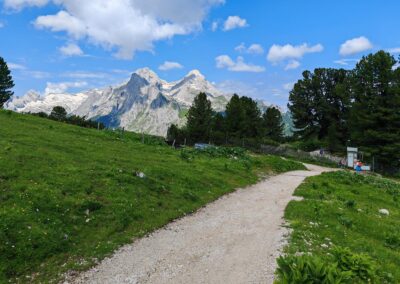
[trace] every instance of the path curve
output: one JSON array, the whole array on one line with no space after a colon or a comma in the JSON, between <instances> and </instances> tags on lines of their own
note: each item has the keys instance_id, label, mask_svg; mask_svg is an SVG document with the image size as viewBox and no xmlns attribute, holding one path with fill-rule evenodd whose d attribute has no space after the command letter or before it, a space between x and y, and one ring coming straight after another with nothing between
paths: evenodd
<instances>
[{"instance_id":1,"label":"path curve","mask_svg":"<svg viewBox=\"0 0 400 284\"><path fill-rule=\"evenodd\" d=\"M332 170L312 165L306 165L310 171L294 171L272 177L257 184L234 192L223 197L201 209L194 214L178 220L144 238L138 240L117 250L113 256L105 259L97 266L81 275L68 283L119 283L123 284L150 283L162 284L167 283L205 283L209 284L218 283L272 283L276 264L276 260L288 230L282 227L284 210L290 200L295 189L303 182L306 177L317 175Z\"/></svg>"}]
</instances>

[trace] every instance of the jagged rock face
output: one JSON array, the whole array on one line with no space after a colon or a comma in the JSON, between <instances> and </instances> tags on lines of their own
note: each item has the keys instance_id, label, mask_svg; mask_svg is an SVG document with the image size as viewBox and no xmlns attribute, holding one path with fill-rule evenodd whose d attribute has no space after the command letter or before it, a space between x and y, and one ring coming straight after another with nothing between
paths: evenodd
<instances>
[{"instance_id":1,"label":"jagged rock face","mask_svg":"<svg viewBox=\"0 0 400 284\"><path fill-rule=\"evenodd\" d=\"M127 130L165 136L168 128L172 123L183 125L185 121L185 114L196 96L201 92L205 92L212 103L213 108L217 111L223 111L230 97L218 90L197 70L192 71L181 80L174 82L167 82L161 79L151 70L146 68L135 71L127 83L119 86L91 90L73 95L69 94L50 94L42 96L34 92L28 92L24 97L12 99L4 106L8 109L20 112L42 112L50 113L54 106L63 106L69 113L100 121L113 128L122 127Z\"/></svg>"}]
</instances>

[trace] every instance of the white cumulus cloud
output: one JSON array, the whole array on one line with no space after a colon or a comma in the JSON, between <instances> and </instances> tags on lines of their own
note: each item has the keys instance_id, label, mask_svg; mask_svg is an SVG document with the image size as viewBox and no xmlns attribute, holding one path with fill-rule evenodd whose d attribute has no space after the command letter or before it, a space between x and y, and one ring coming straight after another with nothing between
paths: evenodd
<instances>
[{"instance_id":1,"label":"white cumulus cloud","mask_svg":"<svg viewBox=\"0 0 400 284\"><path fill-rule=\"evenodd\" d=\"M218 30L219 24L219 22L218 21L214 21L211 26L211 30L214 32Z\"/></svg>"},{"instance_id":2,"label":"white cumulus cloud","mask_svg":"<svg viewBox=\"0 0 400 284\"><path fill-rule=\"evenodd\" d=\"M269 50L267 57L268 61L275 63L289 59L301 59L305 54L309 53L313 53L322 52L324 48L321 44L317 44L313 46L309 46L308 44L304 43L305 44L295 46L288 44L282 46L280 45L273 45Z\"/></svg>"},{"instance_id":3,"label":"white cumulus cloud","mask_svg":"<svg viewBox=\"0 0 400 284\"><path fill-rule=\"evenodd\" d=\"M84 54L82 50L77 44L73 43L70 43L64 46L60 47L60 49L59 49L62 54L66 56L81 56Z\"/></svg>"},{"instance_id":4,"label":"white cumulus cloud","mask_svg":"<svg viewBox=\"0 0 400 284\"><path fill-rule=\"evenodd\" d=\"M263 54L264 52L264 51L263 47L259 44L253 44L248 47L243 43L240 44L240 45L235 48L235 50L242 53L257 54Z\"/></svg>"},{"instance_id":5,"label":"white cumulus cloud","mask_svg":"<svg viewBox=\"0 0 400 284\"><path fill-rule=\"evenodd\" d=\"M340 60L335 60L334 63L337 64L344 66L347 66L351 64L357 63L360 60L358 59L338 59Z\"/></svg>"},{"instance_id":6,"label":"white cumulus cloud","mask_svg":"<svg viewBox=\"0 0 400 284\"><path fill-rule=\"evenodd\" d=\"M87 86L88 85L87 82L83 81L78 81L80 82L63 82L57 83L47 82L46 87L44 93L45 95L52 94L59 94L67 92L70 88L82 88Z\"/></svg>"},{"instance_id":7,"label":"white cumulus cloud","mask_svg":"<svg viewBox=\"0 0 400 284\"><path fill-rule=\"evenodd\" d=\"M300 67L301 63L299 61L295 60L292 60L286 65L285 70L289 70L298 69L296 68Z\"/></svg>"},{"instance_id":8,"label":"white cumulus cloud","mask_svg":"<svg viewBox=\"0 0 400 284\"><path fill-rule=\"evenodd\" d=\"M62 77L78 79L103 79L109 76L108 74L99 72L78 71L77 71L72 71L74 72L66 72L61 74Z\"/></svg>"},{"instance_id":9,"label":"white cumulus cloud","mask_svg":"<svg viewBox=\"0 0 400 284\"><path fill-rule=\"evenodd\" d=\"M49 2L49 0L4 0L4 7L8 9L19 10L26 7L35 7L33 6L39 7L47 5Z\"/></svg>"},{"instance_id":10,"label":"white cumulus cloud","mask_svg":"<svg viewBox=\"0 0 400 284\"><path fill-rule=\"evenodd\" d=\"M12 62L8 63L7 64L8 68L12 70L25 70L27 69L26 66L20 64L14 63L10 63Z\"/></svg>"},{"instance_id":11,"label":"white cumulus cloud","mask_svg":"<svg viewBox=\"0 0 400 284\"><path fill-rule=\"evenodd\" d=\"M166 61L161 65L159 66L159 70L165 71L175 69L182 69L183 67L180 63L176 62Z\"/></svg>"},{"instance_id":12,"label":"white cumulus cloud","mask_svg":"<svg viewBox=\"0 0 400 284\"><path fill-rule=\"evenodd\" d=\"M35 27L49 30L55 32L65 32L73 40L83 39L109 50L116 50L115 55L123 59L131 59L136 51L152 51L154 42L162 40L170 39L177 35L186 35L202 29L202 23L212 7L224 3L224 0L145 0L92 0L88 1L74 0L6 0L4 6L9 8L20 9L27 6L42 6L51 2L60 8L55 14L41 15L34 21Z\"/></svg>"},{"instance_id":13,"label":"white cumulus cloud","mask_svg":"<svg viewBox=\"0 0 400 284\"><path fill-rule=\"evenodd\" d=\"M363 36L360 37L348 40L341 45L339 53L343 56L347 56L356 54L373 48L373 44L369 41L369 39Z\"/></svg>"},{"instance_id":14,"label":"white cumulus cloud","mask_svg":"<svg viewBox=\"0 0 400 284\"><path fill-rule=\"evenodd\" d=\"M393 53L396 54L400 53L400 47L395 47L397 48L391 48L387 50L389 53Z\"/></svg>"},{"instance_id":15,"label":"white cumulus cloud","mask_svg":"<svg viewBox=\"0 0 400 284\"><path fill-rule=\"evenodd\" d=\"M236 61L232 60L228 55L223 55L216 57L216 67L222 69L228 69L229 71L240 72L256 72L256 73L265 71L265 67L246 63L244 60L244 58L239 56Z\"/></svg>"},{"instance_id":16,"label":"white cumulus cloud","mask_svg":"<svg viewBox=\"0 0 400 284\"><path fill-rule=\"evenodd\" d=\"M238 16L229 16L224 23L223 31L228 31L239 28L243 28L248 26L247 20L242 18Z\"/></svg>"}]
</instances>

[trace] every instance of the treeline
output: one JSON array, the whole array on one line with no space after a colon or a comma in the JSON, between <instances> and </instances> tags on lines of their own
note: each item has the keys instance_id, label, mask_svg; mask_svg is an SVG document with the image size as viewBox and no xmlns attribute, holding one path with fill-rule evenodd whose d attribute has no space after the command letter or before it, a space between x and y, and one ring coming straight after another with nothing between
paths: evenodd
<instances>
[{"instance_id":1,"label":"treeline","mask_svg":"<svg viewBox=\"0 0 400 284\"><path fill-rule=\"evenodd\" d=\"M346 146L354 146L359 147L369 155L377 159L382 170L398 170L400 166L400 70L397 66L398 62L391 54L382 51L364 57L358 62L353 70L317 68L314 72L304 71L302 79L297 82L290 94L288 107L292 115L295 127L295 138L308 144L310 148L324 146L333 151L344 151Z\"/></svg>"},{"instance_id":2,"label":"treeline","mask_svg":"<svg viewBox=\"0 0 400 284\"><path fill-rule=\"evenodd\" d=\"M93 128L104 129L105 125L102 123L86 119L85 117L81 117L76 115L67 115L66 111L63 107L59 106L55 106L50 114L44 113L46 112L32 113L32 115L33 115L57 121L82 127L87 128Z\"/></svg>"},{"instance_id":3,"label":"treeline","mask_svg":"<svg viewBox=\"0 0 400 284\"><path fill-rule=\"evenodd\" d=\"M171 125L168 130L167 139L173 141L177 144L212 143L218 145L243 145L243 143L261 143L266 140L278 142L282 142L284 138L283 133L283 125L281 113L277 108L273 107L269 108L262 114L256 101L248 97L239 97L235 93L227 105L224 113L218 113L213 110L210 102L205 93L200 93L195 99L193 105L189 110L187 116L187 125L181 128L176 125Z\"/></svg>"}]
</instances>

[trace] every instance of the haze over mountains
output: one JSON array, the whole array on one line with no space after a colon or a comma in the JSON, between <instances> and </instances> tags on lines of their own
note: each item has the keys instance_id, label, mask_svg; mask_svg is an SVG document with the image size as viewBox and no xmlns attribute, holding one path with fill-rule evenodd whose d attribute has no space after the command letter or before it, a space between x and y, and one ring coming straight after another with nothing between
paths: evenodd
<instances>
[{"instance_id":1,"label":"haze over mountains","mask_svg":"<svg viewBox=\"0 0 400 284\"><path fill-rule=\"evenodd\" d=\"M213 109L218 112L223 112L232 94L227 94L219 90L211 83L197 70L190 71L182 80L168 82L160 79L156 73L147 68L143 68L134 72L128 82L118 86L112 86L101 89L94 89L75 94L47 94L42 96L32 90L22 97L14 97L4 106L8 109L19 112L32 113L43 112L50 113L54 106L63 106L69 114L74 114L102 122L108 127L116 128L120 127L130 131L139 132L156 135L165 136L168 128L172 123L183 125L186 120L185 116L195 97L201 92L205 92L212 104ZM264 102L258 101L259 105L262 110L269 106Z\"/></svg>"}]
</instances>

